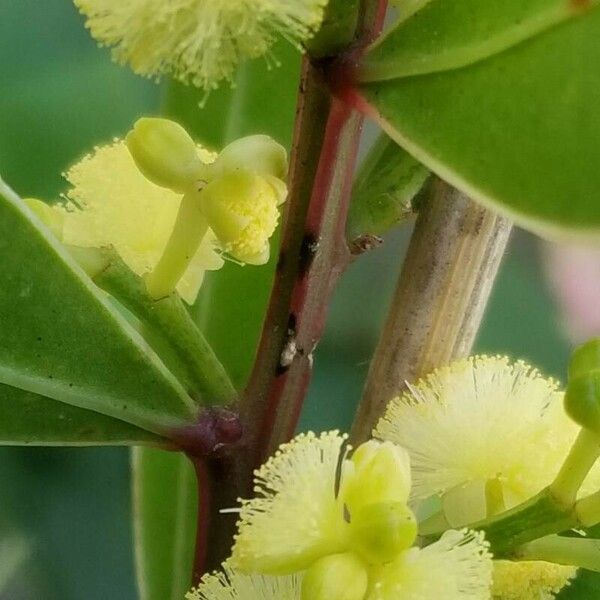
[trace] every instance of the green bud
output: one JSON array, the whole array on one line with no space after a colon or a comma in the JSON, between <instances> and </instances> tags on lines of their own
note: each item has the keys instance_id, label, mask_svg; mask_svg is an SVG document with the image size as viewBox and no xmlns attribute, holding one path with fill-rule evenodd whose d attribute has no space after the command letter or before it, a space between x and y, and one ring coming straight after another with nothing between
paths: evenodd
<instances>
[{"instance_id":1,"label":"green bud","mask_svg":"<svg viewBox=\"0 0 600 600\"><path fill-rule=\"evenodd\" d=\"M215 176L242 168L263 176L270 175L282 180L286 178L288 167L286 149L267 135L252 135L234 141L223 149L214 163L214 170Z\"/></svg>"},{"instance_id":2,"label":"green bud","mask_svg":"<svg viewBox=\"0 0 600 600\"><path fill-rule=\"evenodd\" d=\"M594 432L600 434L600 373L591 373L586 376L581 376L575 380L570 380L565 394L564 401L565 410L570 417L577 423L584 428Z\"/></svg>"},{"instance_id":3,"label":"green bud","mask_svg":"<svg viewBox=\"0 0 600 600\"><path fill-rule=\"evenodd\" d=\"M372 564L384 564L392 561L403 551L411 547L417 536L418 525L414 514L405 503L393 502L382 502L361 507L356 513L351 514L350 532L353 549L357 552L368 562Z\"/></svg>"},{"instance_id":4,"label":"green bud","mask_svg":"<svg viewBox=\"0 0 600 600\"><path fill-rule=\"evenodd\" d=\"M306 572L303 578L301 600L364 600L368 587L368 576L365 566L357 556L351 553L328 555L315 562Z\"/></svg>"},{"instance_id":5,"label":"green bud","mask_svg":"<svg viewBox=\"0 0 600 600\"><path fill-rule=\"evenodd\" d=\"M354 467L353 472L349 472L342 490L343 500L352 515L363 506L385 502L395 502L406 503L408 499L411 483L409 456L405 450L390 442L382 442L371 440L358 447L352 456L350 467Z\"/></svg>"},{"instance_id":6,"label":"green bud","mask_svg":"<svg viewBox=\"0 0 600 600\"><path fill-rule=\"evenodd\" d=\"M583 375L587 375L591 372L600 371L600 338L596 338L590 340L576 348L571 355L568 371L569 380L578 378Z\"/></svg>"},{"instance_id":7,"label":"green bud","mask_svg":"<svg viewBox=\"0 0 600 600\"><path fill-rule=\"evenodd\" d=\"M579 347L573 352L569 367L569 379L564 400L565 411L573 420L584 428L594 432L600 434L600 339L594 339Z\"/></svg>"},{"instance_id":8,"label":"green bud","mask_svg":"<svg viewBox=\"0 0 600 600\"><path fill-rule=\"evenodd\" d=\"M141 118L135 123L134 127L126 137L126 144L138 168L146 178L161 187L167 188L182 194L193 189L195 182L206 179L208 168L201 160L195 143L184 128L174 121L158 118Z\"/></svg>"}]
</instances>

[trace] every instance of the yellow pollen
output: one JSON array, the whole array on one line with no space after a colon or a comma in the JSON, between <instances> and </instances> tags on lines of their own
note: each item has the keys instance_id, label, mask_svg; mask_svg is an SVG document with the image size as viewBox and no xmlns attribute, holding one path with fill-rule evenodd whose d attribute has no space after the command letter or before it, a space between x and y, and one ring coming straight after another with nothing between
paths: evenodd
<instances>
[{"instance_id":1,"label":"yellow pollen","mask_svg":"<svg viewBox=\"0 0 600 600\"><path fill-rule=\"evenodd\" d=\"M494 561L493 583L492 592L494 600L551 600L563 589L576 574L577 568L539 561L512 562L508 561Z\"/></svg>"}]
</instances>

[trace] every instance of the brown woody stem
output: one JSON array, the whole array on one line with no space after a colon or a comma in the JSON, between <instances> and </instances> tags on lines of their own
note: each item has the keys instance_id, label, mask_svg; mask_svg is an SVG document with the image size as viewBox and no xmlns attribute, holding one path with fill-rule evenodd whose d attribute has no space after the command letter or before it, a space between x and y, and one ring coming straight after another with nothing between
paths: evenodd
<instances>
[{"instance_id":1,"label":"brown woody stem","mask_svg":"<svg viewBox=\"0 0 600 600\"><path fill-rule=\"evenodd\" d=\"M470 352L506 246L511 228L508 220L478 205L443 181L436 179L419 209L419 215L388 317L372 361L364 394L354 423L351 439L354 445L365 441L384 412L389 401L405 389L405 384L454 359L466 356Z\"/></svg>"}]
</instances>

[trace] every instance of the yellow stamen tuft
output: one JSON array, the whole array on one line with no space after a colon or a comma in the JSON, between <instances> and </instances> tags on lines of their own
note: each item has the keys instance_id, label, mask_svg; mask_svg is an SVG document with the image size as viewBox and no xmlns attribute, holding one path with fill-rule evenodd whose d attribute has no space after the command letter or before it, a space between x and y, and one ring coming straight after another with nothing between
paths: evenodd
<instances>
[{"instance_id":1,"label":"yellow stamen tuft","mask_svg":"<svg viewBox=\"0 0 600 600\"><path fill-rule=\"evenodd\" d=\"M233 551L232 561L235 566L245 572L255 572L277 574L291 573L305 569L317 559L327 555L344 551L343 533L347 526L343 516L343 508L335 495L337 467L346 437L334 431L317 436L313 433L301 434L290 443L282 445L276 454L255 473L255 499L242 501L238 533Z\"/></svg>"},{"instance_id":2,"label":"yellow stamen tuft","mask_svg":"<svg viewBox=\"0 0 600 600\"><path fill-rule=\"evenodd\" d=\"M408 600L488 600L490 596L490 587L492 579L492 563L487 544L481 533L450 530L443 534L439 541L423 549L413 548L402 554L398 559L382 568L378 580L367 600L396 600L400 598Z\"/></svg>"},{"instance_id":3,"label":"yellow stamen tuft","mask_svg":"<svg viewBox=\"0 0 600 600\"><path fill-rule=\"evenodd\" d=\"M553 481L579 429L566 415L562 407L562 393L557 391L557 382L543 377L524 362L511 362L508 358L479 356L458 362L438 370L409 388L409 392L391 402L386 414L374 432L376 437L397 443L409 450L413 471L413 498L421 499L436 494L461 497L471 496L471 507L479 503L485 512L485 488L489 481L497 481L501 487L507 508L532 496Z\"/></svg>"},{"instance_id":4,"label":"yellow stamen tuft","mask_svg":"<svg viewBox=\"0 0 600 600\"><path fill-rule=\"evenodd\" d=\"M140 276L152 271L161 257L171 234L182 199L181 195L153 184L142 175L136 166L124 142L116 141L111 145L99 147L67 172L66 177L72 187L67 193L67 204L61 209L64 217L63 230L63 240L65 244L83 247L96 247L113 246L129 267ZM223 260L215 250L216 242L213 232L209 232L201 244L186 272L178 284L177 289L183 298L190 304L195 300L205 271L218 269L223 266ZM198 151L202 161L211 162L215 156L199 147Z\"/></svg>"},{"instance_id":5,"label":"yellow stamen tuft","mask_svg":"<svg viewBox=\"0 0 600 600\"><path fill-rule=\"evenodd\" d=\"M156 77L167 74L185 82L207 89L215 89L221 80L232 80L235 68L243 60L265 55L279 34L296 44L302 43L317 31L322 21L327 0L78 0L74 3L87 18L86 25L95 39L103 45L112 47L114 59L123 64L129 64L134 71L140 75Z\"/></svg>"},{"instance_id":6,"label":"yellow stamen tuft","mask_svg":"<svg viewBox=\"0 0 600 600\"><path fill-rule=\"evenodd\" d=\"M576 574L577 568L539 561L514 562L508 561L494 561L494 565L492 595L494 600L552 600L558 592L565 587Z\"/></svg>"},{"instance_id":7,"label":"yellow stamen tuft","mask_svg":"<svg viewBox=\"0 0 600 600\"><path fill-rule=\"evenodd\" d=\"M269 241L277 226L279 218L280 193L267 179L243 168L240 168L210 182L202 192L202 206L209 223L221 242L223 250L234 258L244 263L260 265L268 261L270 253Z\"/></svg>"},{"instance_id":8,"label":"yellow stamen tuft","mask_svg":"<svg viewBox=\"0 0 600 600\"><path fill-rule=\"evenodd\" d=\"M244 575L225 564L223 573L205 575L197 588L186 594L186 600L300 600L301 588L301 577L297 575L282 577L273 577L258 575Z\"/></svg>"}]
</instances>

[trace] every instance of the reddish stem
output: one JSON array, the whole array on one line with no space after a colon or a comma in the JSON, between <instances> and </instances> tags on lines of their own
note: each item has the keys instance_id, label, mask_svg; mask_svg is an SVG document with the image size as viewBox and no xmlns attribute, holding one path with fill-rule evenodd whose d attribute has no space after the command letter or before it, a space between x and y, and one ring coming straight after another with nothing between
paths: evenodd
<instances>
[{"instance_id":1,"label":"reddish stem","mask_svg":"<svg viewBox=\"0 0 600 600\"><path fill-rule=\"evenodd\" d=\"M327 65L313 65L305 61L292 164L290 212L297 218L287 220L283 238L281 257L256 361L245 396L246 413L242 413L243 422L250 424L249 441L255 452L255 464L259 464L294 433L312 374L313 352L322 335L329 305L336 283L350 261L351 255L346 242L345 229L357 152L364 117L345 101L343 90L351 85L352 67L365 47L381 29L387 4L385 0L364 2L356 47L343 56ZM313 111L315 103L320 110L316 116ZM315 140L315 131L323 133ZM305 144L307 138L317 143ZM317 118L325 115L324 123ZM330 90L322 90L325 83Z\"/></svg>"},{"instance_id":2,"label":"reddish stem","mask_svg":"<svg viewBox=\"0 0 600 600\"><path fill-rule=\"evenodd\" d=\"M212 524L211 514L212 482L207 462L207 457L190 457L195 470L199 494L198 519L198 524L196 532L196 537L195 554L192 575L193 585L198 585L206 569L209 546L209 534Z\"/></svg>"},{"instance_id":3,"label":"reddish stem","mask_svg":"<svg viewBox=\"0 0 600 600\"><path fill-rule=\"evenodd\" d=\"M356 157L363 117L349 105L338 91L348 84L351 69L346 69L349 57L357 58L355 49L345 57L316 64L308 58L304 59L291 163L290 196L287 203L278 267L253 371L239 406L240 418L244 428L244 443L222 460L212 464L213 490L219 497L213 497L212 525L208 562L212 567L227 556L235 528L235 516L218 514L218 508L233 506L237 496L248 497L252 494L252 471L280 444L293 435L310 380L313 351L322 333L328 306L337 280L349 262L350 255L345 238L346 218ZM387 0L363 0L357 47L364 46L382 26ZM332 64L345 65L339 68L332 68Z\"/></svg>"}]
</instances>

